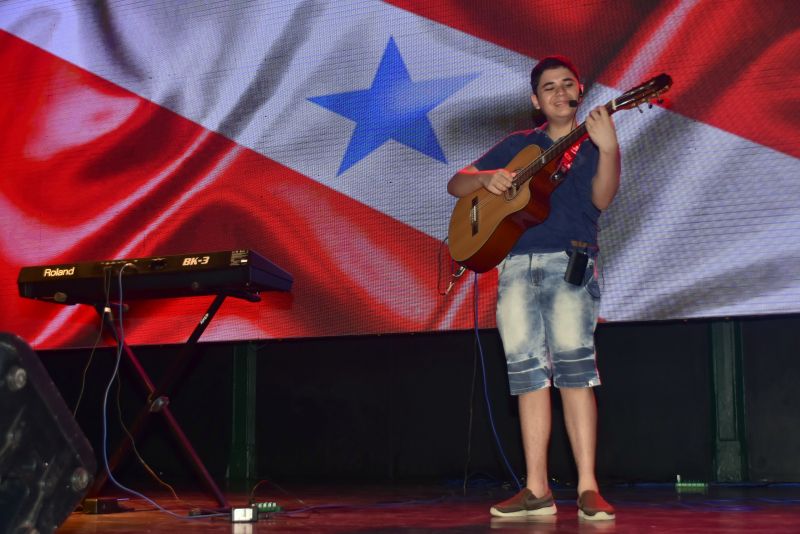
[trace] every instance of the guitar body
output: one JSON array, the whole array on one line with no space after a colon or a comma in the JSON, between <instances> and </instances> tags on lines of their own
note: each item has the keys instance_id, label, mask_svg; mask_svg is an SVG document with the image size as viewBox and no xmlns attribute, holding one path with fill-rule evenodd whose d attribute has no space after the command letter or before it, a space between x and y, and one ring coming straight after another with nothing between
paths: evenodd
<instances>
[{"instance_id":1,"label":"guitar body","mask_svg":"<svg viewBox=\"0 0 800 534\"><path fill-rule=\"evenodd\" d=\"M478 273L486 272L496 266L508 253L525 230L543 222L550 213L550 195L563 180L552 179L559 163L555 159L543 167L516 191L511 190L505 195L495 195L483 188L458 200L451 216L448 237L451 257L460 264ZM510 172L515 172L529 165L541 155L541 148L536 145L529 145L519 152L505 168Z\"/></svg>"}]
</instances>

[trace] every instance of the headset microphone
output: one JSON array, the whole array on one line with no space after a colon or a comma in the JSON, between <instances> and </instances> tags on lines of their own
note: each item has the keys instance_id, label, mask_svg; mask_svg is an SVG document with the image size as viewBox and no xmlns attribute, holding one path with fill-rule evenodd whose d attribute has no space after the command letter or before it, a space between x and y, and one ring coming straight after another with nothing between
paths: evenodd
<instances>
[{"instance_id":1,"label":"headset microphone","mask_svg":"<svg viewBox=\"0 0 800 534\"><path fill-rule=\"evenodd\" d=\"M573 108L577 108L579 103L578 100L574 100L574 99L568 101L568 105Z\"/></svg>"}]
</instances>

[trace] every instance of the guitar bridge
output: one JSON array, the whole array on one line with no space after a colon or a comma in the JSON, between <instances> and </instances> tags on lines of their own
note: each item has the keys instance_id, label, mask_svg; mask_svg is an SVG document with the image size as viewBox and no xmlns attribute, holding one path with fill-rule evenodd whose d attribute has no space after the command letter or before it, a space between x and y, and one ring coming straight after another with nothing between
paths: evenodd
<instances>
[{"instance_id":1,"label":"guitar bridge","mask_svg":"<svg viewBox=\"0 0 800 534\"><path fill-rule=\"evenodd\" d=\"M471 202L470 217L470 221L472 236L478 235L478 197L474 197Z\"/></svg>"}]
</instances>

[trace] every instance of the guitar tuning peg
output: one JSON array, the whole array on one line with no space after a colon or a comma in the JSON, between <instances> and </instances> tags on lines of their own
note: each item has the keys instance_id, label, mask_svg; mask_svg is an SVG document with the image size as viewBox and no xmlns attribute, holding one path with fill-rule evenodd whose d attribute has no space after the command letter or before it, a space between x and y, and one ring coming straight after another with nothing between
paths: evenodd
<instances>
[{"instance_id":1,"label":"guitar tuning peg","mask_svg":"<svg viewBox=\"0 0 800 534\"><path fill-rule=\"evenodd\" d=\"M644 112L641 108L640 105L636 104L638 105L635 106L637 110L641 113L645 113Z\"/></svg>"}]
</instances>

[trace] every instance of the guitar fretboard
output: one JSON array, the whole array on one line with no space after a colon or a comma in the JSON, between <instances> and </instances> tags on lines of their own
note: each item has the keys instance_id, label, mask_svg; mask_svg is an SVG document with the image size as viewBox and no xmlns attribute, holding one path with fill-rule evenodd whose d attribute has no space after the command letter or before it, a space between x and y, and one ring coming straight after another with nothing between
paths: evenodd
<instances>
[{"instance_id":1,"label":"guitar fretboard","mask_svg":"<svg viewBox=\"0 0 800 534\"><path fill-rule=\"evenodd\" d=\"M520 188L527 181L534 176L545 166L555 159L559 157L586 134L586 126L584 121L568 134L557 141L548 149L532 162L518 172L513 181L513 187ZM613 114L616 110L613 99L605 105L609 114Z\"/></svg>"}]
</instances>

